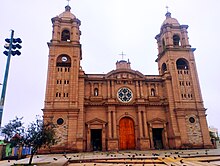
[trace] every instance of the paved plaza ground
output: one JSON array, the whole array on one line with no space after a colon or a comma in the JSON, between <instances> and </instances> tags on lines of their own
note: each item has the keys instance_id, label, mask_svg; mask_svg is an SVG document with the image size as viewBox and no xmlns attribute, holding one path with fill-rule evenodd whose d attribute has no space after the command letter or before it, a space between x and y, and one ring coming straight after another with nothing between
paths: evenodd
<instances>
[{"instance_id":1,"label":"paved plaza ground","mask_svg":"<svg viewBox=\"0 0 220 166\"><path fill-rule=\"evenodd\" d=\"M33 161L34 165L47 166L117 166L176 166L215 166L220 165L220 148L216 149L205 149L183 150L160 150L138 151L135 150L133 151L105 152L91 152L64 154L35 155ZM8 166L16 164L27 164L30 158L26 158L17 161L15 160L6 160L0 161L0 166Z\"/></svg>"}]
</instances>

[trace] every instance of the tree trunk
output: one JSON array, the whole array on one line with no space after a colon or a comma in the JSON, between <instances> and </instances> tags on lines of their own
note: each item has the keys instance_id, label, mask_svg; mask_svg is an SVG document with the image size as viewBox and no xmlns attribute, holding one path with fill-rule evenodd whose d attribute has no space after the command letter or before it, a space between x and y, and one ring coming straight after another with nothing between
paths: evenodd
<instances>
[{"instance_id":1,"label":"tree trunk","mask_svg":"<svg viewBox=\"0 0 220 166\"><path fill-rule=\"evenodd\" d=\"M31 165L33 158L34 155L36 151L34 148L31 150L31 156L29 160L29 165Z\"/></svg>"},{"instance_id":2,"label":"tree trunk","mask_svg":"<svg viewBox=\"0 0 220 166\"><path fill-rule=\"evenodd\" d=\"M31 165L33 159L34 153L31 153L31 156L29 160L29 165Z\"/></svg>"},{"instance_id":3,"label":"tree trunk","mask_svg":"<svg viewBox=\"0 0 220 166\"><path fill-rule=\"evenodd\" d=\"M18 159L21 159L22 157L22 152L23 146L21 145L19 145L18 154Z\"/></svg>"}]
</instances>

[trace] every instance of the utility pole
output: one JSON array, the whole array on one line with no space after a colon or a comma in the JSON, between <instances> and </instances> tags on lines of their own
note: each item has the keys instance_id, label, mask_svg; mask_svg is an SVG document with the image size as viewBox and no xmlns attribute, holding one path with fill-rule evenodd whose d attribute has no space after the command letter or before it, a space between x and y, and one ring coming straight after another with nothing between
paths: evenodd
<instances>
[{"instance_id":1,"label":"utility pole","mask_svg":"<svg viewBox=\"0 0 220 166\"><path fill-rule=\"evenodd\" d=\"M21 45L17 43L22 43L21 39L19 38L15 39L13 38L14 36L14 30L11 30L11 38L9 39L5 39L6 43L4 47L8 50L3 52L7 57L6 67L5 72L2 90L0 101L0 128L2 123L2 119L4 104L6 92L7 83L9 71L10 62L11 58L11 54L13 56L18 55L18 56L22 53L18 50L15 49L21 49Z\"/></svg>"}]
</instances>

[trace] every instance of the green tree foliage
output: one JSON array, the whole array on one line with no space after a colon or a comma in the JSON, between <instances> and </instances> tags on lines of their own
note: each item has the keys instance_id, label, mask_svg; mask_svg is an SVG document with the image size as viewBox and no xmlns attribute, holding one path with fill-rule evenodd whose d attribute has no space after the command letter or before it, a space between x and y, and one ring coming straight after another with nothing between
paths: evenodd
<instances>
[{"instance_id":1,"label":"green tree foliage","mask_svg":"<svg viewBox=\"0 0 220 166\"><path fill-rule=\"evenodd\" d=\"M14 140L17 140L18 142L20 136L21 137L24 133L24 128L23 123L22 121L23 117L21 118L15 117L15 119L14 120L10 120L8 124L7 124L2 128L2 132L5 136L5 141L10 141L10 142Z\"/></svg>"},{"instance_id":2,"label":"green tree foliage","mask_svg":"<svg viewBox=\"0 0 220 166\"><path fill-rule=\"evenodd\" d=\"M30 161L29 159L29 164L31 164L34 154L36 154L39 149L43 147L45 148L49 148L56 143L55 129L55 125L52 123L44 123L42 119L38 116L37 116L35 122L30 123L26 129L24 127L22 121L21 123L22 118L20 118L16 117L13 121L12 119L8 124L3 127L2 131L5 135L5 140L11 142L12 146L25 146L32 147Z\"/></svg>"}]
</instances>

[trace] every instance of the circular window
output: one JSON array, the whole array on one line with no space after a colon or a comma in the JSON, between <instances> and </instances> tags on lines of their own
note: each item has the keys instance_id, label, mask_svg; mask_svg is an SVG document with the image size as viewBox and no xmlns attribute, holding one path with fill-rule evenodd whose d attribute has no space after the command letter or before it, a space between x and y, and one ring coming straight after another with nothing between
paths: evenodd
<instances>
[{"instance_id":1,"label":"circular window","mask_svg":"<svg viewBox=\"0 0 220 166\"><path fill-rule=\"evenodd\" d=\"M62 118L58 118L57 120L57 124L60 125L61 125L65 122L64 121Z\"/></svg>"},{"instance_id":2,"label":"circular window","mask_svg":"<svg viewBox=\"0 0 220 166\"><path fill-rule=\"evenodd\" d=\"M190 117L189 119L190 123L195 123L195 118L194 117Z\"/></svg>"},{"instance_id":3,"label":"circular window","mask_svg":"<svg viewBox=\"0 0 220 166\"><path fill-rule=\"evenodd\" d=\"M132 100L133 94L131 90L127 88L120 88L118 91L117 96L119 100L119 101L127 103L128 102Z\"/></svg>"}]
</instances>

